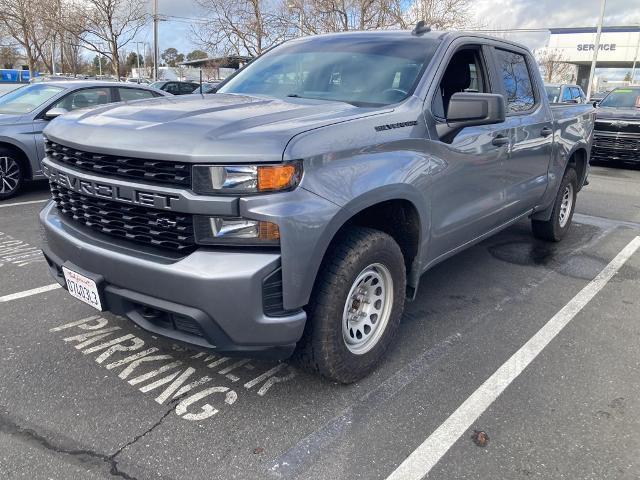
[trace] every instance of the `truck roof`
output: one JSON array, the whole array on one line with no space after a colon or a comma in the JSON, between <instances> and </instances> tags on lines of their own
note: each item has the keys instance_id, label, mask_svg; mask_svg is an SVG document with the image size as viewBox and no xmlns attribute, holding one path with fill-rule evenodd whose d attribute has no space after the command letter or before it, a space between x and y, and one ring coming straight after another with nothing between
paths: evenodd
<instances>
[{"instance_id":1,"label":"truck roof","mask_svg":"<svg viewBox=\"0 0 640 480\"><path fill-rule=\"evenodd\" d=\"M287 43L300 42L308 41L314 39L324 39L352 37L362 39L366 38L385 39L399 41L403 40L416 39L446 40L451 41L461 37L474 37L481 39L489 40L524 49L529 50L525 45L501 38L493 37L482 32L464 31L440 31L434 30L417 35L413 34L411 30L371 30L367 31L353 31L321 34L289 40Z\"/></svg>"}]
</instances>

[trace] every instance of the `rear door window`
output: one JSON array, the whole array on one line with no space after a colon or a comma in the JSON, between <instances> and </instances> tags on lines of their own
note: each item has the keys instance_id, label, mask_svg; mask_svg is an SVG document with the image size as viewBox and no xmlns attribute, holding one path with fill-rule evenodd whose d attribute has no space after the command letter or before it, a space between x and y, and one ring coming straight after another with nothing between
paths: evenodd
<instances>
[{"instance_id":1,"label":"rear door window","mask_svg":"<svg viewBox=\"0 0 640 480\"><path fill-rule=\"evenodd\" d=\"M505 93L508 113L515 113L524 112L533 108L536 102L533 88L533 84L526 60L523 54L501 49L495 49L496 56L499 72Z\"/></svg>"},{"instance_id":2,"label":"rear door window","mask_svg":"<svg viewBox=\"0 0 640 480\"><path fill-rule=\"evenodd\" d=\"M130 101L146 99L155 98L153 92L147 90L132 88L118 88L118 92L122 101Z\"/></svg>"}]
</instances>

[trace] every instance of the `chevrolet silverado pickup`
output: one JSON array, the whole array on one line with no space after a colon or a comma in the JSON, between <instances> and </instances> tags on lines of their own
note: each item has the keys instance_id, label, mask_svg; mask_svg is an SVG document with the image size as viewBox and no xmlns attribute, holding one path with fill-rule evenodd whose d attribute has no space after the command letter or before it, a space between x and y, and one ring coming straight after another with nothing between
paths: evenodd
<instances>
[{"instance_id":1,"label":"chevrolet silverado pickup","mask_svg":"<svg viewBox=\"0 0 640 480\"><path fill-rule=\"evenodd\" d=\"M294 357L299 365L344 384L364 377L379 363L398 329L406 299L414 299L421 275L441 261L522 219L530 218L535 237L558 242L569 230L578 192L587 179L594 118L591 105L550 106L532 53L515 43L476 34L432 32L421 24L412 31L354 32L295 39L272 49L223 82L215 95L160 98L62 115L46 128L46 155L42 168L50 182L52 198L40 215L46 241L43 249L52 274L71 295L95 308L127 317L141 328L202 349L247 356Z\"/></svg>"},{"instance_id":2,"label":"chevrolet silverado pickup","mask_svg":"<svg viewBox=\"0 0 640 480\"><path fill-rule=\"evenodd\" d=\"M626 87L613 89L597 106L592 153L592 160L601 162L612 161L640 164L640 87Z\"/></svg>"}]
</instances>

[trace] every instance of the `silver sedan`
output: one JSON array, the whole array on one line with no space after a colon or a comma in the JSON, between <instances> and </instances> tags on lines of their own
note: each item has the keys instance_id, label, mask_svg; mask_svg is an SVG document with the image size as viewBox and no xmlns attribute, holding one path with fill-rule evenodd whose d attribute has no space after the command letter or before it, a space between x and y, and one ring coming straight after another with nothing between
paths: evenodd
<instances>
[{"instance_id":1,"label":"silver sedan","mask_svg":"<svg viewBox=\"0 0 640 480\"><path fill-rule=\"evenodd\" d=\"M109 103L147 99L170 94L147 86L128 83L89 81L56 81L30 84L19 88L0 97L0 201L17 194L25 181L43 178L40 162L45 155L42 131L51 120L60 115L76 109L95 107Z\"/></svg>"}]
</instances>

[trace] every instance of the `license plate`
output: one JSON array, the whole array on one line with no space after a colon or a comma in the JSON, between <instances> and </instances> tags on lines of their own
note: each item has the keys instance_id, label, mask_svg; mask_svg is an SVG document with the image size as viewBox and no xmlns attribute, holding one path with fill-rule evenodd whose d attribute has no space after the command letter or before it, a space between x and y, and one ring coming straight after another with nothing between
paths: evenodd
<instances>
[{"instance_id":1,"label":"license plate","mask_svg":"<svg viewBox=\"0 0 640 480\"><path fill-rule=\"evenodd\" d=\"M69 293L75 298L101 311L103 310L99 291L95 281L87 277L69 269L63 266L63 271Z\"/></svg>"}]
</instances>

